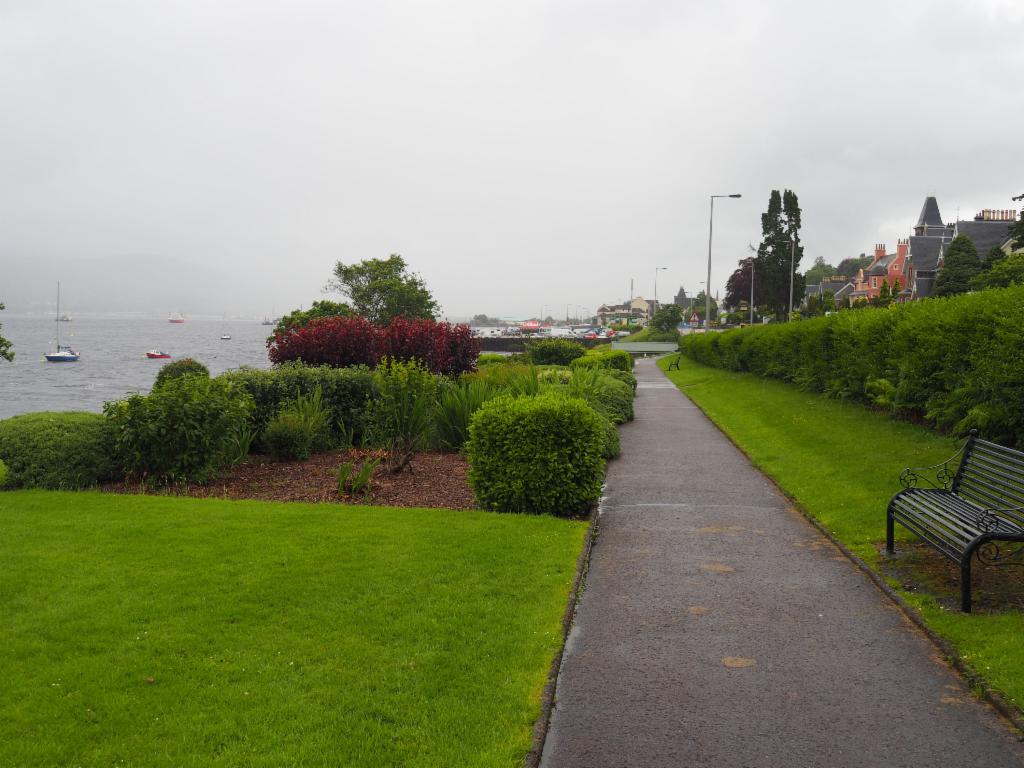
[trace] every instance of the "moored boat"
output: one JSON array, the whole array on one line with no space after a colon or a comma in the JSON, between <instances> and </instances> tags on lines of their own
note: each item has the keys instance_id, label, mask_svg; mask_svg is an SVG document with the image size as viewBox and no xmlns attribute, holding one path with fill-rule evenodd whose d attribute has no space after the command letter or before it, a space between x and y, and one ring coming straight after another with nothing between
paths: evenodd
<instances>
[{"instance_id":1,"label":"moored boat","mask_svg":"<svg viewBox=\"0 0 1024 768\"><path fill-rule=\"evenodd\" d=\"M145 353L148 359L170 359L171 355L165 352L157 350L150 350Z\"/></svg>"},{"instance_id":2,"label":"moored boat","mask_svg":"<svg viewBox=\"0 0 1024 768\"><path fill-rule=\"evenodd\" d=\"M168 318L168 322L174 324L184 324L185 320L184 316L179 313L171 313Z\"/></svg>"},{"instance_id":3,"label":"moored boat","mask_svg":"<svg viewBox=\"0 0 1024 768\"><path fill-rule=\"evenodd\" d=\"M80 355L69 345L62 345L60 342L60 323L63 318L71 319L65 315L63 317L60 312L60 284L58 281L57 290L57 319L58 321L56 339L56 350L51 352L45 353L44 357L49 362L76 362L80 360Z\"/></svg>"}]
</instances>

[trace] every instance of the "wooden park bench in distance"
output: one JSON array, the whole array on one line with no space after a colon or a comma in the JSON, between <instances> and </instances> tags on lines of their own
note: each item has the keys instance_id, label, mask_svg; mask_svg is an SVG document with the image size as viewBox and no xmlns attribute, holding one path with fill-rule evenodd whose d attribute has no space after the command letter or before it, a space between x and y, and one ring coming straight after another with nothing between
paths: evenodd
<instances>
[{"instance_id":1,"label":"wooden park bench in distance","mask_svg":"<svg viewBox=\"0 0 1024 768\"><path fill-rule=\"evenodd\" d=\"M971 612L971 558L976 553L981 564L1000 565L1007 564L1024 565L1024 546L1001 547L997 542L1024 542L1024 453L978 438L976 430L972 430L963 447L946 461L930 467L905 469L899 479L904 488L889 503L887 513L886 549L889 554L894 554L894 523L898 522L945 556L958 563L961 570L961 610ZM959 466L953 471L950 464L961 454ZM931 487L918 487L923 482Z\"/></svg>"}]
</instances>

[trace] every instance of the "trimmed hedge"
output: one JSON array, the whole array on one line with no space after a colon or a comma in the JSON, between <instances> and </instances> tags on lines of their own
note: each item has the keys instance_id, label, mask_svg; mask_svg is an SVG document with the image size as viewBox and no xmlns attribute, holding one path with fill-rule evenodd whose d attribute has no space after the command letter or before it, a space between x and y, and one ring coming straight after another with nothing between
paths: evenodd
<instances>
[{"instance_id":1,"label":"trimmed hedge","mask_svg":"<svg viewBox=\"0 0 1024 768\"><path fill-rule=\"evenodd\" d=\"M570 364L570 368L611 368L629 372L633 370L634 362L631 354L623 350L609 350L593 351L584 356L573 360Z\"/></svg>"},{"instance_id":2,"label":"trimmed hedge","mask_svg":"<svg viewBox=\"0 0 1024 768\"><path fill-rule=\"evenodd\" d=\"M780 379L806 389L866 402L896 414L925 421L959 435L976 427L985 438L1013 446L1024 447L1024 285L941 299L932 299L884 308L846 311L797 323L767 325L684 337L679 344L683 354L703 364Z\"/></svg>"},{"instance_id":3,"label":"trimmed hedge","mask_svg":"<svg viewBox=\"0 0 1024 768\"><path fill-rule=\"evenodd\" d=\"M586 349L581 342L568 339L555 338L528 341L526 345L526 358L535 365L567 365L586 354Z\"/></svg>"},{"instance_id":4,"label":"trimmed hedge","mask_svg":"<svg viewBox=\"0 0 1024 768\"><path fill-rule=\"evenodd\" d=\"M103 415L83 412L40 412L16 416L0 422L0 458L7 466L7 487L73 489L92 486L118 477L118 466L113 457L113 433Z\"/></svg>"},{"instance_id":5,"label":"trimmed hedge","mask_svg":"<svg viewBox=\"0 0 1024 768\"><path fill-rule=\"evenodd\" d=\"M241 387L252 397L255 407L251 418L256 441L262 442L268 424L284 408L293 403L301 395L311 397L320 388L323 404L328 409L332 443L345 442L348 435L342 435L342 430L351 431L353 439L360 440L365 427L366 405L373 392L373 373L366 367L337 368L329 366L307 366L299 362L288 362L270 370L260 370L245 368L227 372L218 377Z\"/></svg>"},{"instance_id":6,"label":"trimmed hedge","mask_svg":"<svg viewBox=\"0 0 1024 768\"><path fill-rule=\"evenodd\" d=\"M8 469L5 463L0 459L0 490L5 486L8 476Z\"/></svg>"},{"instance_id":7,"label":"trimmed hedge","mask_svg":"<svg viewBox=\"0 0 1024 768\"><path fill-rule=\"evenodd\" d=\"M552 393L531 397L499 397L482 404L472 421L466 449L471 467L469 477L479 504L484 508L508 512L569 516L583 512L600 497L604 467L603 453L606 443L606 420L584 401Z\"/></svg>"}]
</instances>

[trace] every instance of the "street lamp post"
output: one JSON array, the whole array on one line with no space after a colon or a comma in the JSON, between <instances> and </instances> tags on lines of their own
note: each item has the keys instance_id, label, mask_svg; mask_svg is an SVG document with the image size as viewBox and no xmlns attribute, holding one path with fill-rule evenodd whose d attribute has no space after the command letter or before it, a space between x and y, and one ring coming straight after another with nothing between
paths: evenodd
<instances>
[{"instance_id":1,"label":"street lamp post","mask_svg":"<svg viewBox=\"0 0 1024 768\"><path fill-rule=\"evenodd\" d=\"M750 265L750 279L751 283L750 294L750 324L754 325L754 279L755 269L754 271L755 264L754 257L749 257Z\"/></svg>"},{"instance_id":2,"label":"street lamp post","mask_svg":"<svg viewBox=\"0 0 1024 768\"><path fill-rule=\"evenodd\" d=\"M713 221L714 199L719 198L740 198L742 194L731 194L727 195L710 195L709 235L708 260L706 289L705 328L706 330L710 321L711 309L710 284L712 251Z\"/></svg>"},{"instance_id":3,"label":"street lamp post","mask_svg":"<svg viewBox=\"0 0 1024 768\"><path fill-rule=\"evenodd\" d=\"M794 260L795 252L795 238L790 238L790 239L779 241L783 243L788 242L791 246L791 259L790 278L789 301L789 309L787 319L787 321L791 321L793 313L793 301L794 279L794 270L795 264Z\"/></svg>"},{"instance_id":4,"label":"street lamp post","mask_svg":"<svg viewBox=\"0 0 1024 768\"><path fill-rule=\"evenodd\" d=\"M654 274L654 296L655 306L658 302L657 286L657 282L658 272L663 270L667 270L667 267L656 267Z\"/></svg>"}]
</instances>

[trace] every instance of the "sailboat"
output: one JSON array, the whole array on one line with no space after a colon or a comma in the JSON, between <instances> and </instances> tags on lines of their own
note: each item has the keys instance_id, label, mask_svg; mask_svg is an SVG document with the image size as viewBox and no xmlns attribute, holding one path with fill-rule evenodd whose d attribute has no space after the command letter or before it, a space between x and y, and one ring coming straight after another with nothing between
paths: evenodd
<instances>
[{"instance_id":1,"label":"sailboat","mask_svg":"<svg viewBox=\"0 0 1024 768\"><path fill-rule=\"evenodd\" d=\"M222 319L222 332L220 336L220 340L231 340L231 335L227 332L226 325L226 314Z\"/></svg>"},{"instance_id":2,"label":"sailboat","mask_svg":"<svg viewBox=\"0 0 1024 768\"><path fill-rule=\"evenodd\" d=\"M49 362L76 362L80 360L80 355L72 349L70 345L62 345L60 342L60 321L61 317L60 310L60 283L58 280L57 289L57 326L56 351L45 354L45 359Z\"/></svg>"}]
</instances>

